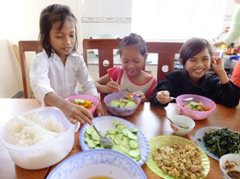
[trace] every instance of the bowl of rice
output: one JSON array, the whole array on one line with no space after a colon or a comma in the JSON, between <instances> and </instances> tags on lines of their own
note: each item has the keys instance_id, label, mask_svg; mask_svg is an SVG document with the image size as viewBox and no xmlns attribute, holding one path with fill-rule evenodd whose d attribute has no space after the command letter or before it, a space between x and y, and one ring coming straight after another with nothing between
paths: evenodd
<instances>
[{"instance_id":1,"label":"bowl of rice","mask_svg":"<svg viewBox=\"0 0 240 179\"><path fill-rule=\"evenodd\" d=\"M59 109L54 107L46 107L44 108L38 108L13 117L4 124L1 129L0 138L3 145L8 151L11 157L15 164L22 168L27 169L40 169L48 167L55 164L65 158L71 150L73 146L74 142L74 133L79 124L75 125L71 123Z\"/></svg>"}]
</instances>

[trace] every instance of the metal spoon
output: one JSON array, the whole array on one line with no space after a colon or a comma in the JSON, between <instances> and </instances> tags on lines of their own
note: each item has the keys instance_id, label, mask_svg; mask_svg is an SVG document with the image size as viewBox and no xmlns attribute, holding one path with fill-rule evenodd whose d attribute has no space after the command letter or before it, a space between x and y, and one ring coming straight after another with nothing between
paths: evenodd
<instances>
[{"instance_id":1,"label":"metal spoon","mask_svg":"<svg viewBox=\"0 0 240 179\"><path fill-rule=\"evenodd\" d=\"M187 126L183 126L175 123L167 116L165 117L173 124L181 128L185 129L189 129L189 127Z\"/></svg>"},{"instance_id":2,"label":"metal spoon","mask_svg":"<svg viewBox=\"0 0 240 179\"><path fill-rule=\"evenodd\" d=\"M182 101L189 102L193 100L193 97L189 97L189 98L182 99ZM174 97L170 97L170 99L171 101L177 99Z\"/></svg>"},{"instance_id":3,"label":"metal spoon","mask_svg":"<svg viewBox=\"0 0 240 179\"><path fill-rule=\"evenodd\" d=\"M108 138L107 137L103 137L95 126L94 124L92 125L95 130L99 136L100 137L100 141L101 145L105 148L111 149L113 145L112 141Z\"/></svg>"}]
</instances>

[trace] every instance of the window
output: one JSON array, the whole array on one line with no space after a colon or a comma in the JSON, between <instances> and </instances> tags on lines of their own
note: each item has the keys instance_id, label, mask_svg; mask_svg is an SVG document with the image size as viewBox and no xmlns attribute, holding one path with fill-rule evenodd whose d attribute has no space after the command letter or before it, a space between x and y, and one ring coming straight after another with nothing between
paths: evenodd
<instances>
[{"instance_id":1,"label":"window","mask_svg":"<svg viewBox=\"0 0 240 179\"><path fill-rule=\"evenodd\" d=\"M228 0L147 0L132 0L132 31L140 34L146 39L177 40L185 40L192 37L200 37L204 38L209 39L216 37L223 27L224 16Z\"/></svg>"}]
</instances>

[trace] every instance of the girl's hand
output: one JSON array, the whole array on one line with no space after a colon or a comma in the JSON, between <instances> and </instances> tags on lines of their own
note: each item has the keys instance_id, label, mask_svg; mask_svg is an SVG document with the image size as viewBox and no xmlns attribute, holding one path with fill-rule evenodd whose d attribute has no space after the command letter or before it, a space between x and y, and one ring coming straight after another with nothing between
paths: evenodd
<instances>
[{"instance_id":1,"label":"girl's hand","mask_svg":"<svg viewBox=\"0 0 240 179\"><path fill-rule=\"evenodd\" d=\"M171 101L170 96L170 95L169 91L165 90L161 91L158 91L156 97L159 103L164 104L166 104L170 102Z\"/></svg>"},{"instance_id":2,"label":"girl's hand","mask_svg":"<svg viewBox=\"0 0 240 179\"><path fill-rule=\"evenodd\" d=\"M93 115L85 108L79 105L71 103L66 101L61 107L61 109L64 113L69 119L72 123L76 123L76 121L78 121L82 124L83 124L87 123L91 125L92 123Z\"/></svg>"},{"instance_id":3,"label":"girl's hand","mask_svg":"<svg viewBox=\"0 0 240 179\"><path fill-rule=\"evenodd\" d=\"M217 56L213 56L212 61L212 65L213 69L218 76L219 74L225 71L224 66L223 60L218 56L220 55L215 55Z\"/></svg>"},{"instance_id":4,"label":"girl's hand","mask_svg":"<svg viewBox=\"0 0 240 179\"><path fill-rule=\"evenodd\" d=\"M101 116L106 115L106 109L105 111L101 103L99 103L96 110L96 114L97 116Z\"/></svg>"},{"instance_id":5,"label":"girl's hand","mask_svg":"<svg viewBox=\"0 0 240 179\"><path fill-rule=\"evenodd\" d=\"M107 93L111 93L116 92L120 90L120 86L119 85L116 81L111 80L106 84L107 90L106 89Z\"/></svg>"},{"instance_id":6,"label":"girl's hand","mask_svg":"<svg viewBox=\"0 0 240 179\"><path fill-rule=\"evenodd\" d=\"M132 94L138 96L141 100L141 102L146 102L147 100L146 96L145 95L142 91L137 91Z\"/></svg>"}]
</instances>

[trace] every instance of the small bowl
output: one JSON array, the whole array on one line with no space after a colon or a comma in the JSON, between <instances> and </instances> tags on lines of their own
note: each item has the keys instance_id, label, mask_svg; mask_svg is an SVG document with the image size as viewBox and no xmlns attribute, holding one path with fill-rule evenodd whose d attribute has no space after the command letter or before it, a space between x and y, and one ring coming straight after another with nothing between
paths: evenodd
<instances>
[{"instance_id":1,"label":"small bowl","mask_svg":"<svg viewBox=\"0 0 240 179\"><path fill-rule=\"evenodd\" d=\"M232 162L230 161L234 162L234 166L232 170L237 171L239 172L239 177L240 179L240 154L226 154L222 156L219 161L219 166L224 179L233 179L226 173L230 170L227 170L225 167L226 161Z\"/></svg>"},{"instance_id":2,"label":"small bowl","mask_svg":"<svg viewBox=\"0 0 240 179\"><path fill-rule=\"evenodd\" d=\"M202 120L208 118L209 115L214 111L216 107L216 103L210 99L203 96L192 94L183 94L185 95L181 95L176 98L176 102L179 110L181 114L183 114L190 117L191 118L195 120ZM185 101L184 99L190 98L191 97L194 99L191 101L199 102L201 102L205 107L209 109L210 110L204 111L198 111L187 108L186 106L190 101Z\"/></svg>"},{"instance_id":3,"label":"small bowl","mask_svg":"<svg viewBox=\"0 0 240 179\"><path fill-rule=\"evenodd\" d=\"M19 116L26 117L30 117L39 120L41 117L41 122L48 119L53 118L62 125L65 130L55 137L53 138L46 138L46 141L40 141L32 136L37 135L39 136L39 133L35 131L29 138L19 137L20 133L19 129L25 125L17 116L13 117L2 126L0 136L3 145L8 151L15 164L22 168L29 169L40 169L48 167L55 164L65 158L71 150L73 146L74 142L74 133L77 127L73 125L58 108L52 107L47 107L43 108L39 108L25 112ZM52 122L46 124L53 129L56 125ZM21 128L25 130L25 137L29 132L28 131L33 128ZM31 144L30 145L29 141L36 141ZM35 115L40 116L35 118ZM12 141L19 141L16 143Z\"/></svg>"},{"instance_id":4,"label":"small bowl","mask_svg":"<svg viewBox=\"0 0 240 179\"><path fill-rule=\"evenodd\" d=\"M93 103L93 106L89 109L88 110L89 112L93 114L95 111L99 103L99 99L97 97L89 95L75 95L68 97L65 99L71 102L73 102L74 99L80 99L87 100Z\"/></svg>"},{"instance_id":5,"label":"small bowl","mask_svg":"<svg viewBox=\"0 0 240 179\"><path fill-rule=\"evenodd\" d=\"M138 105L141 103L141 99L137 96L134 96L134 97L136 101L137 102L135 106L131 107L114 107L109 105L109 104L112 100L119 99L124 97L122 92L114 92L116 93L112 93L105 96L103 100L105 105L106 105L107 110L112 114L118 116L123 117L132 115L137 109Z\"/></svg>"},{"instance_id":6,"label":"small bowl","mask_svg":"<svg viewBox=\"0 0 240 179\"><path fill-rule=\"evenodd\" d=\"M170 121L170 125L176 135L182 136L187 134L190 133L195 126L195 121L189 117L184 115L173 115L169 118L174 122L172 124ZM184 127L179 127L182 126Z\"/></svg>"},{"instance_id":7,"label":"small bowl","mask_svg":"<svg viewBox=\"0 0 240 179\"><path fill-rule=\"evenodd\" d=\"M89 178L87 179L94 178L107 178L136 179L146 179L146 176L143 171L141 167L131 159L124 155L118 152L112 150L104 149L100 149L96 150L90 150L78 153L70 157L63 161L48 175L47 179L61 179L70 178L75 179L79 178L84 179Z\"/></svg>"}]
</instances>

